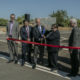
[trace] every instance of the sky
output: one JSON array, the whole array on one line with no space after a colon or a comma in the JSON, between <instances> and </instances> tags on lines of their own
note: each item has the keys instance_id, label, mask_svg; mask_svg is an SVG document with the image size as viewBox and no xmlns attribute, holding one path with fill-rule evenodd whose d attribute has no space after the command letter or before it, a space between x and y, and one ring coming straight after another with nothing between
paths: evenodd
<instances>
[{"instance_id":1,"label":"sky","mask_svg":"<svg viewBox=\"0 0 80 80\"><path fill-rule=\"evenodd\" d=\"M9 17L11 13L15 13L16 17L21 16L27 13L31 14L31 18L35 18L40 17L38 18L44 17L48 17L53 11L54 9L54 12L58 10L66 10L67 11L69 16L73 16L79 18L80 18L80 0L0 0L0 18L10 19L9 18Z\"/></svg>"}]
</instances>

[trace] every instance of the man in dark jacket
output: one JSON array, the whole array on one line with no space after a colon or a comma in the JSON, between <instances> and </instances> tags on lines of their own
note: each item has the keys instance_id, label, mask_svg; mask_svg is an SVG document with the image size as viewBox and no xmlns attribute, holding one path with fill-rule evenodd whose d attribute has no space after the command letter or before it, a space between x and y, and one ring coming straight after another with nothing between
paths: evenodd
<instances>
[{"instance_id":1,"label":"man in dark jacket","mask_svg":"<svg viewBox=\"0 0 80 80\"><path fill-rule=\"evenodd\" d=\"M49 66L51 69L51 71L57 71L57 66L58 54L59 48L53 47L47 47L48 51L48 58ZM56 45L60 45L60 34L58 30L58 26L55 24L53 24L52 27L52 29L46 37L47 43L47 44Z\"/></svg>"},{"instance_id":2,"label":"man in dark jacket","mask_svg":"<svg viewBox=\"0 0 80 80\"><path fill-rule=\"evenodd\" d=\"M40 20L41 19L36 19L36 25L33 30L34 41L40 43L44 43L45 41L43 37L43 36L45 32L45 27L41 25ZM44 52L44 46L38 46L39 52L39 63L42 64L43 64L43 60ZM34 60L34 69L36 66L37 60L37 56L35 56L37 53L34 53L34 57L35 57ZM35 46L36 48L36 45Z\"/></svg>"},{"instance_id":3,"label":"man in dark jacket","mask_svg":"<svg viewBox=\"0 0 80 80\"><path fill-rule=\"evenodd\" d=\"M79 50L75 49L69 49L71 60L71 73L67 75L71 77L72 75L73 77L77 76L77 75L79 71L79 66L80 54ZM71 34L69 38L69 46L78 47L80 47L80 43L79 45L80 41L79 42L80 29L78 32L77 27L78 29L77 24L77 20L73 18L73 19L70 20L70 26L73 27ZM77 31L76 32L76 30L77 30Z\"/></svg>"},{"instance_id":4,"label":"man in dark jacket","mask_svg":"<svg viewBox=\"0 0 80 80\"><path fill-rule=\"evenodd\" d=\"M29 26L29 22L26 20L23 21L24 25L20 30L21 39L25 41L32 41L32 34L33 36L32 31L32 27ZM27 58L28 58L28 62L31 63L31 47L32 45L31 44L23 43L22 44L22 64L21 65L23 66L25 62L26 52L28 53Z\"/></svg>"}]
</instances>

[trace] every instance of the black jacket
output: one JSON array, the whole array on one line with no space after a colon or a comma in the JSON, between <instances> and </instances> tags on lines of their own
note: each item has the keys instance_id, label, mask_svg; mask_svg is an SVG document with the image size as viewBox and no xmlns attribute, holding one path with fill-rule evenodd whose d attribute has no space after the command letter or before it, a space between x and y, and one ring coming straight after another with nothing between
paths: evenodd
<instances>
[{"instance_id":1,"label":"black jacket","mask_svg":"<svg viewBox=\"0 0 80 80\"><path fill-rule=\"evenodd\" d=\"M75 32L74 28L73 28L69 38L69 46L73 46L74 34L74 30ZM69 49L69 51L72 51L74 49Z\"/></svg>"},{"instance_id":2,"label":"black jacket","mask_svg":"<svg viewBox=\"0 0 80 80\"><path fill-rule=\"evenodd\" d=\"M55 31L50 31L48 35L46 36L47 44L56 45L60 45L60 33L57 29L57 31L53 32ZM49 53L50 52L54 52L59 50L59 48L51 47L47 47Z\"/></svg>"},{"instance_id":3,"label":"black jacket","mask_svg":"<svg viewBox=\"0 0 80 80\"><path fill-rule=\"evenodd\" d=\"M26 27L24 26L22 27L21 27L20 31L21 39L23 40L27 40L28 36L27 34ZM32 42L33 36L33 28L31 27L29 27L29 36Z\"/></svg>"},{"instance_id":4,"label":"black jacket","mask_svg":"<svg viewBox=\"0 0 80 80\"><path fill-rule=\"evenodd\" d=\"M73 46L73 42L74 36L74 28L73 28L69 38L69 46Z\"/></svg>"},{"instance_id":5,"label":"black jacket","mask_svg":"<svg viewBox=\"0 0 80 80\"><path fill-rule=\"evenodd\" d=\"M44 26L41 26L42 30L41 34L40 32L37 25L36 25L33 30L33 35L35 43L36 42L40 42L41 37L42 39L42 34L45 34L43 33L45 29Z\"/></svg>"}]
</instances>

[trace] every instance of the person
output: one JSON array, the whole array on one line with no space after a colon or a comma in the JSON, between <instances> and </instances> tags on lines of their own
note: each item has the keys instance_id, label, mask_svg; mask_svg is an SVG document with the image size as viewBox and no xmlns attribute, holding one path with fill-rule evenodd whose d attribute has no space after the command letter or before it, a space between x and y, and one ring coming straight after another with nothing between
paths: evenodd
<instances>
[{"instance_id":1,"label":"person","mask_svg":"<svg viewBox=\"0 0 80 80\"><path fill-rule=\"evenodd\" d=\"M36 20L36 25L33 30L33 33L34 41L40 43L45 43L45 38L44 40L43 36L45 33L45 27L41 25L40 20L38 17ZM44 46L42 46L38 45L38 46L36 44L34 47L36 50L36 46L38 47L37 51L39 50L39 64L43 65L44 63L43 59L44 53ZM35 52L34 53L34 61L33 65L34 63L33 68L36 68L37 58L37 52Z\"/></svg>"},{"instance_id":2,"label":"person","mask_svg":"<svg viewBox=\"0 0 80 80\"><path fill-rule=\"evenodd\" d=\"M17 21L15 19L15 14L11 14L10 16L10 20L7 25L7 38L13 38L18 39L19 37L19 25ZM17 42L11 41L13 40L9 40L7 41L10 55L10 59L9 59L8 63L10 63L14 61L15 61L15 65L18 61L18 47L16 46L18 46Z\"/></svg>"},{"instance_id":3,"label":"person","mask_svg":"<svg viewBox=\"0 0 80 80\"><path fill-rule=\"evenodd\" d=\"M69 49L70 57L71 59L70 60L71 60L71 71L70 74L68 74L68 76L73 77L77 76L79 70L79 61L80 60L79 57L80 55L79 55L79 52L78 49ZM74 47L78 47L78 45L79 45L80 48L79 42L80 42L79 36L74 34L79 34L80 33L80 31L79 32L75 30L79 27L77 26L77 20L75 18L70 19L70 25L72 27L72 31L70 37L69 37L69 46L74 46ZM77 42L79 43L77 45L75 44ZM79 42L78 42L78 39L79 39ZM78 37L78 39L76 37ZM78 29L79 30L79 29ZM75 44L75 45L74 44Z\"/></svg>"},{"instance_id":4,"label":"person","mask_svg":"<svg viewBox=\"0 0 80 80\"><path fill-rule=\"evenodd\" d=\"M25 20L23 21L24 25L25 26L21 27L20 31L21 39L25 41L32 41L32 35L33 35L32 31L32 27L30 26L29 25L29 21L27 20ZM26 56L26 51L28 54L27 55L27 59L30 64L31 62L31 49L32 45L31 44L23 43L22 44L22 61L21 66L24 66L25 62L26 57L25 59Z\"/></svg>"},{"instance_id":5,"label":"person","mask_svg":"<svg viewBox=\"0 0 80 80\"><path fill-rule=\"evenodd\" d=\"M47 66L51 68L51 71L57 72L57 66L58 54L59 48L53 47L47 47L48 53L48 63L50 64ZM56 45L60 45L60 33L58 29L58 25L57 24L53 24L51 28L51 30L45 38L46 38L47 44Z\"/></svg>"}]
</instances>

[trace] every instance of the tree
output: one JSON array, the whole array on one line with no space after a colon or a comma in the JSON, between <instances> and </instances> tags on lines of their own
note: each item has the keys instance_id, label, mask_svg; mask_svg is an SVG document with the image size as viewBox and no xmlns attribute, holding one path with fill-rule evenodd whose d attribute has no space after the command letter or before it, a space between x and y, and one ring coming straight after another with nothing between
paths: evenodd
<instances>
[{"instance_id":1,"label":"tree","mask_svg":"<svg viewBox=\"0 0 80 80\"><path fill-rule=\"evenodd\" d=\"M0 18L0 26L6 26L8 21L7 19Z\"/></svg>"},{"instance_id":2,"label":"tree","mask_svg":"<svg viewBox=\"0 0 80 80\"><path fill-rule=\"evenodd\" d=\"M20 15L17 19L17 21L20 23L18 24L22 24L24 19L24 15L22 16L20 18Z\"/></svg>"},{"instance_id":3,"label":"tree","mask_svg":"<svg viewBox=\"0 0 80 80\"><path fill-rule=\"evenodd\" d=\"M80 19L78 19L78 27L80 27Z\"/></svg>"},{"instance_id":4,"label":"tree","mask_svg":"<svg viewBox=\"0 0 80 80\"><path fill-rule=\"evenodd\" d=\"M68 11L63 10L59 10L56 12L52 11L54 12L49 16L52 17L56 17L56 21L57 19L56 23L60 26L64 26L64 22L65 22L67 21L64 21L68 19L67 12Z\"/></svg>"}]
</instances>

